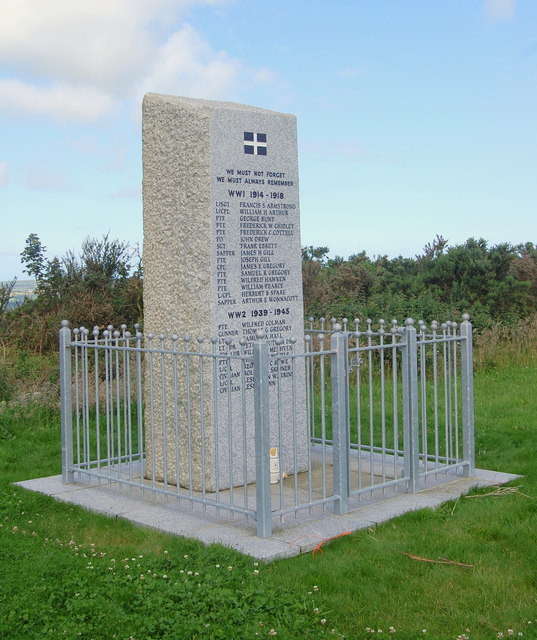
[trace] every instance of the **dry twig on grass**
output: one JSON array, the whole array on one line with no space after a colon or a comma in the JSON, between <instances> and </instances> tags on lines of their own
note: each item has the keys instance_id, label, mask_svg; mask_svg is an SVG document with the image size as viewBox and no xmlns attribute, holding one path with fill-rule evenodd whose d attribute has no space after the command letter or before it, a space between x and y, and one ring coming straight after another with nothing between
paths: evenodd
<instances>
[{"instance_id":1,"label":"dry twig on grass","mask_svg":"<svg viewBox=\"0 0 537 640\"><path fill-rule=\"evenodd\" d=\"M465 496L467 498L478 498L487 497L500 496L514 494L519 494L527 498L532 499L532 497L518 490L524 485L521 485L513 487L499 487L492 491L486 493L469 495Z\"/></svg>"},{"instance_id":2,"label":"dry twig on grass","mask_svg":"<svg viewBox=\"0 0 537 640\"><path fill-rule=\"evenodd\" d=\"M474 565L461 563L457 561L450 560L445 558L438 558L437 560L426 558L408 553L404 552L400 552L404 555L410 558L418 561L439 564L452 565L467 568L473 568Z\"/></svg>"}]
</instances>

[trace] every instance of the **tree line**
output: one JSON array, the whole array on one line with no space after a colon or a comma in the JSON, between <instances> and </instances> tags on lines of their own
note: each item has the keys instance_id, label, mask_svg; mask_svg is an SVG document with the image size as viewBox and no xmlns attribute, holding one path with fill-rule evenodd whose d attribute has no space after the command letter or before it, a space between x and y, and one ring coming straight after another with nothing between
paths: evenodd
<instances>
[{"instance_id":1,"label":"tree line","mask_svg":"<svg viewBox=\"0 0 537 640\"><path fill-rule=\"evenodd\" d=\"M422 253L412 258L382 256L371 258L363 251L345 259L340 257L328 258L329 247L304 247L302 255L305 310L307 316L385 319L395 318L401 321L408 317L422 319L427 323L434 319L442 321L449 319L458 320L463 313L469 312L477 329L485 329L497 324L513 325L537 312L537 248L532 242L516 245L505 243L489 246L486 240L471 238L462 244L451 246L441 235L437 237L423 248Z\"/></svg>"},{"instance_id":2,"label":"tree line","mask_svg":"<svg viewBox=\"0 0 537 640\"><path fill-rule=\"evenodd\" d=\"M451 246L442 236L438 236L413 258L380 256L370 258L364 250L345 259L341 257L329 258L329 247L303 247L302 254L305 317L393 319L403 320L409 316L423 321L459 319L464 312L470 313L476 329L482 330L498 324L513 325L537 312L537 248L532 242L516 245L505 243L489 246L486 240L470 238L463 244ZM130 327L143 320L143 266L138 248L105 235L100 239L86 238L78 255L69 250L63 257L48 258L46 249L36 234L30 234L21 253L21 260L27 274L36 280L36 293L14 309L8 309L9 295L14 282L0 285L0 337L9 344L41 354L57 349L57 333L62 319L69 319L73 326L101 326L126 324Z\"/></svg>"}]
</instances>

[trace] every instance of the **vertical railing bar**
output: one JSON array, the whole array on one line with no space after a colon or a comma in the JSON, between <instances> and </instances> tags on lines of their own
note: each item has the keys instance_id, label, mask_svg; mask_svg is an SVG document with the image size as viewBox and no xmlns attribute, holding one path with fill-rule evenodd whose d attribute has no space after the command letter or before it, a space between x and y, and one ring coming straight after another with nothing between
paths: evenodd
<instances>
[{"instance_id":1,"label":"vertical railing bar","mask_svg":"<svg viewBox=\"0 0 537 640\"><path fill-rule=\"evenodd\" d=\"M155 431L156 427L155 422L154 374L154 355L152 347L153 334L149 333L146 335L147 341L147 348L149 379L149 426L150 432L149 443L151 463L151 484L153 490L156 486L156 461L155 456L156 452L155 441Z\"/></svg>"},{"instance_id":2,"label":"vertical railing bar","mask_svg":"<svg viewBox=\"0 0 537 640\"><path fill-rule=\"evenodd\" d=\"M199 383L200 391L199 395L200 425L200 436L201 440L200 445L201 471L201 490L203 501L203 511L206 511L206 448L205 444L206 436L205 413L205 393L204 370L204 359L202 356L204 338L199 336L197 339L198 344L199 376Z\"/></svg>"},{"instance_id":3,"label":"vertical railing bar","mask_svg":"<svg viewBox=\"0 0 537 640\"><path fill-rule=\"evenodd\" d=\"M80 432L81 428L80 407L80 394L79 385L81 384L79 370L79 356L80 352L79 339L79 329L75 328L73 331L73 348L74 370L74 382L75 404L75 439L76 461L76 466L79 467L81 462L81 455Z\"/></svg>"},{"instance_id":4,"label":"vertical railing bar","mask_svg":"<svg viewBox=\"0 0 537 640\"><path fill-rule=\"evenodd\" d=\"M309 442L307 448L307 458L306 462L308 491L308 500L311 504L313 497L313 471L312 448ZM291 373L294 379L297 367L298 367L305 372L306 368L306 361L308 356L304 356L304 360L300 360L301 364L297 364L298 362L297 358L293 358L291 364L292 368ZM293 402L293 407L297 406L295 402ZM283 477L283 469L281 472Z\"/></svg>"},{"instance_id":5,"label":"vertical railing bar","mask_svg":"<svg viewBox=\"0 0 537 640\"><path fill-rule=\"evenodd\" d=\"M474 416L473 370L473 361L472 326L470 322L470 316L464 313L461 325L461 373L463 440L463 460L469 464L464 469L465 476L472 476L475 471Z\"/></svg>"},{"instance_id":6,"label":"vertical railing bar","mask_svg":"<svg viewBox=\"0 0 537 640\"><path fill-rule=\"evenodd\" d=\"M306 416L308 423L308 432L309 436L308 447L308 452L312 451L314 433L312 429L310 410L311 402L310 375L312 366L311 357L312 346L311 343L311 335L305 334L304 337L304 365L305 387ZM308 458L308 480L309 486L313 487L312 464L311 452ZM311 326L311 317L310 319L310 328ZM278 400L278 405L281 403ZM322 475L322 468L321 470L321 477Z\"/></svg>"},{"instance_id":7,"label":"vertical railing bar","mask_svg":"<svg viewBox=\"0 0 537 640\"><path fill-rule=\"evenodd\" d=\"M121 480L122 468L122 464L121 460L122 456L122 447L121 402L121 395L120 391L121 387L121 378L119 354L119 341L120 333L116 330L114 334L115 358L114 356L115 372L115 392L116 408L115 406L116 416L117 440L117 474L118 480Z\"/></svg>"},{"instance_id":8,"label":"vertical railing bar","mask_svg":"<svg viewBox=\"0 0 537 640\"><path fill-rule=\"evenodd\" d=\"M212 339L213 367L213 426L214 448L214 462L215 484L215 501L218 506L220 499L219 448L220 417L218 409L219 405L217 397L221 391L219 387L220 381L219 376L222 364L220 356L217 357L217 349L218 339ZM217 505L216 513L220 515L220 509Z\"/></svg>"},{"instance_id":9,"label":"vertical railing bar","mask_svg":"<svg viewBox=\"0 0 537 640\"><path fill-rule=\"evenodd\" d=\"M433 343L432 347L433 351L433 395L434 417L434 426L435 468L438 468L440 464L439 455L440 457L439 446L440 448L439 439L439 412L438 401L439 403L438 394L438 356L437 335L438 323L433 320L432 327L432 331Z\"/></svg>"},{"instance_id":10,"label":"vertical railing bar","mask_svg":"<svg viewBox=\"0 0 537 640\"><path fill-rule=\"evenodd\" d=\"M314 361L311 359L309 371L309 403L311 425L311 429L310 433L312 438L316 436L316 429L317 425L315 419L315 409L316 405L315 392L315 374ZM314 342L314 335L313 333L308 337L310 338L309 343L311 351L314 351L315 347ZM313 330L313 318L310 318L310 330Z\"/></svg>"},{"instance_id":11,"label":"vertical railing bar","mask_svg":"<svg viewBox=\"0 0 537 640\"><path fill-rule=\"evenodd\" d=\"M448 462L454 457L453 452L453 420L452 422L453 415L452 392L452 352L450 342L447 345L447 372L448 376L447 379L448 399L449 429L449 439ZM451 327L452 325L451 321L447 321L447 333L448 337L451 337L452 333Z\"/></svg>"},{"instance_id":12,"label":"vertical railing bar","mask_svg":"<svg viewBox=\"0 0 537 640\"><path fill-rule=\"evenodd\" d=\"M444 452L446 463L450 457L449 439L450 430L449 423L450 417L448 385L449 385L448 366L448 343L446 339L447 335L447 327L446 323L442 323L442 331L444 339L443 346L443 364L444 386L444 429L445 447Z\"/></svg>"},{"instance_id":13,"label":"vertical railing bar","mask_svg":"<svg viewBox=\"0 0 537 640\"><path fill-rule=\"evenodd\" d=\"M391 330L392 340L392 393L393 415L393 446L394 450L393 465L393 473L395 479L398 474L399 452L399 407L398 362L398 350L396 334L397 330L397 321L392 320L392 326Z\"/></svg>"},{"instance_id":14,"label":"vertical railing bar","mask_svg":"<svg viewBox=\"0 0 537 640\"><path fill-rule=\"evenodd\" d=\"M380 348L380 393L381 415L381 460L382 482L386 482L386 421L385 398L385 361L384 363L385 352L383 347L384 343L384 321L382 318L380 321L379 336Z\"/></svg>"},{"instance_id":15,"label":"vertical railing bar","mask_svg":"<svg viewBox=\"0 0 537 640\"><path fill-rule=\"evenodd\" d=\"M126 325L122 325L123 337L124 345L125 349L123 353L123 368L124 390L123 394L124 412L124 419L127 432L126 444L128 451L127 457L128 467L128 478L131 483L133 478L132 424L131 401L130 365L130 356L129 345L130 333L126 331ZM132 494L132 484L130 488Z\"/></svg>"},{"instance_id":16,"label":"vertical railing bar","mask_svg":"<svg viewBox=\"0 0 537 640\"><path fill-rule=\"evenodd\" d=\"M232 370L230 352L231 338L226 338L225 343L227 347L226 355L227 359L226 376L227 374L227 436L228 458L228 477L230 504L234 506L234 485L233 462L233 442L232 427L233 423L232 390ZM234 513L232 512L232 518L234 517Z\"/></svg>"},{"instance_id":17,"label":"vertical railing bar","mask_svg":"<svg viewBox=\"0 0 537 640\"><path fill-rule=\"evenodd\" d=\"M277 373L277 385L276 389L277 399L277 428L278 454L280 458L279 473L279 481L278 494L279 504L278 509L283 510L285 503L283 481L283 470L286 462L286 458L283 445L283 422L282 418L283 410L283 404L281 384L280 373L280 364L281 346L284 340L280 338L275 341L276 347L280 349L276 359ZM283 520L283 514L280 518L281 523Z\"/></svg>"},{"instance_id":18,"label":"vertical railing bar","mask_svg":"<svg viewBox=\"0 0 537 640\"><path fill-rule=\"evenodd\" d=\"M402 366L403 380L404 438L405 476L409 478L409 489L411 493L416 493L419 485L419 426L417 354L416 331L413 320L409 318L405 321L403 349L403 362Z\"/></svg>"},{"instance_id":19,"label":"vertical railing bar","mask_svg":"<svg viewBox=\"0 0 537 640\"><path fill-rule=\"evenodd\" d=\"M461 459L459 447L459 423L458 380L458 363L457 352L460 344L460 340L458 341L453 341L453 385L454 431L455 462L459 462ZM457 323L453 323L453 334L456 335L457 331Z\"/></svg>"},{"instance_id":20,"label":"vertical railing bar","mask_svg":"<svg viewBox=\"0 0 537 640\"><path fill-rule=\"evenodd\" d=\"M173 333L170 337L172 345L171 349L174 353L171 355L172 361L172 381L173 387L172 396L174 416L173 421L174 448L175 466L175 474L176 496L180 497L181 478L181 463L180 440L179 417L179 398L178 375L178 358L177 347L178 335Z\"/></svg>"},{"instance_id":21,"label":"vertical railing bar","mask_svg":"<svg viewBox=\"0 0 537 640\"><path fill-rule=\"evenodd\" d=\"M296 507L299 503L298 490L298 463L297 440L296 410L294 410L296 398L296 380L293 369L291 379L292 414L292 443L293 457L294 479L294 503ZM292 352L291 356L295 352L296 338L292 336L289 340L291 346ZM291 357L291 363L295 360ZM280 473L282 473L282 469L280 469ZM295 516L298 514L295 511Z\"/></svg>"},{"instance_id":22,"label":"vertical railing bar","mask_svg":"<svg viewBox=\"0 0 537 640\"><path fill-rule=\"evenodd\" d=\"M88 369L88 350L89 346L88 339L88 335L89 331L85 328L81 331L82 339L82 397L83 419L83 447L84 465L89 471L91 458L89 407L89 392Z\"/></svg>"},{"instance_id":23,"label":"vertical railing bar","mask_svg":"<svg viewBox=\"0 0 537 640\"><path fill-rule=\"evenodd\" d=\"M253 346L254 398L255 449L256 471L256 502L257 536L263 538L269 537L272 533L271 507L270 468L269 450L270 446L270 425L268 379L269 361L268 344L262 331L258 330Z\"/></svg>"},{"instance_id":24,"label":"vertical railing bar","mask_svg":"<svg viewBox=\"0 0 537 640\"><path fill-rule=\"evenodd\" d=\"M322 443L321 454L322 474L323 498L326 498L327 494L327 466L326 449L327 445L326 420L326 380L325 359L325 355L321 353L319 361L320 393L321 419L321 437ZM325 334L319 334L319 348L322 353L325 349L324 344L325 338Z\"/></svg>"},{"instance_id":25,"label":"vertical railing bar","mask_svg":"<svg viewBox=\"0 0 537 640\"><path fill-rule=\"evenodd\" d=\"M62 468L62 482L67 483L74 482L73 455L72 394L72 356L71 331L67 320L63 320L59 334L59 354L60 376L60 398L61 432Z\"/></svg>"},{"instance_id":26,"label":"vertical railing bar","mask_svg":"<svg viewBox=\"0 0 537 640\"><path fill-rule=\"evenodd\" d=\"M126 331L126 325L122 325L122 338L124 347L123 358L123 392L124 418L126 429L126 445L128 452L127 456L128 466L128 478L132 482L132 464L133 460L132 443L132 424L130 384L130 332Z\"/></svg>"},{"instance_id":27,"label":"vertical railing bar","mask_svg":"<svg viewBox=\"0 0 537 640\"><path fill-rule=\"evenodd\" d=\"M159 382L160 392L160 423L162 454L162 481L167 492L169 482L168 473L168 444L167 433L168 429L167 418L166 387L167 380L166 369L165 340L165 335L161 333L158 337L159 343L159 348L160 378Z\"/></svg>"},{"instance_id":28,"label":"vertical railing bar","mask_svg":"<svg viewBox=\"0 0 537 640\"><path fill-rule=\"evenodd\" d=\"M114 454L113 437L113 415L110 395L111 375L111 365L110 363L112 355L109 347L110 329L108 328L103 332L104 342L105 376L105 404L106 426L107 467L109 482L111 481L112 473L112 459Z\"/></svg>"},{"instance_id":29,"label":"vertical railing bar","mask_svg":"<svg viewBox=\"0 0 537 640\"><path fill-rule=\"evenodd\" d=\"M356 352L357 361L356 374L356 411L357 453L358 469L357 476L358 490L362 490L363 486L362 475L362 410L361 395L362 391L361 386L361 371L362 359L358 350ZM360 319L356 318L355 321L356 330L355 332L356 342L355 346L359 349L361 344L359 328Z\"/></svg>"},{"instance_id":30,"label":"vertical railing bar","mask_svg":"<svg viewBox=\"0 0 537 640\"><path fill-rule=\"evenodd\" d=\"M248 451L246 407L247 398L246 393L246 382L245 357L246 341L242 339L239 342L241 356L241 360L239 360L241 386L241 412L242 434L242 458L243 480L243 502L246 509L248 509L249 500L248 491Z\"/></svg>"},{"instance_id":31,"label":"vertical railing bar","mask_svg":"<svg viewBox=\"0 0 537 640\"><path fill-rule=\"evenodd\" d=\"M350 490L349 483L349 435L348 402L346 396L348 392L348 337L341 332L341 325L335 324L333 328L334 332L331 337L332 418L333 430L332 438L333 442L333 476L334 496L339 497L334 502L334 513L341 515L347 513Z\"/></svg>"},{"instance_id":32,"label":"vertical railing bar","mask_svg":"<svg viewBox=\"0 0 537 640\"><path fill-rule=\"evenodd\" d=\"M375 482L374 473L374 405L373 382L373 365L372 338L373 333L371 327L372 320L367 319L368 329L367 328L368 358L368 386L369 408L369 449L370 471L370 486L374 486Z\"/></svg>"},{"instance_id":33,"label":"vertical railing bar","mask_svg":"<svg viewBox=\"0 0 537 640\"><path fill-rule=\"evenodd\" d=\"M142 377L142 340L143 334L138 331L138 325L135 325L136 335L136 350L135 354L136 362L136 395L137 417L138 447L140 464L142 491L142 496L145 476L145 446L143 430L143 400Z\"/></svg>"},{"instance_id":34,"label":"vertical railing bar","mask_svg":"<svg viewBox=\"0 0 537 640\"><path fill-rule=\"evenodd\" d=\"M189 497L193 498L193 456L192 433L191 380L191 363L190 336L184 336L185 348L185 376L186 390L187 438L188 481L188 487ZM193 503L190 499L190 507L193 508Z\"/></svg>"},{"instance_id":35,"label":"vertical railing bar","mask_svg":"<svg viewBox=\"0 0 537 640\"><path fill-rule=\"evenodd\" d=\"M98 473L100 474L101 466L101 455L100 432L101 427L100 422L100 398L99 389L100 385L99 378L99 349L97 348L99 335L99 329L96 325L93 330L93 341L94 351L93 355L94 367L95 404L96 453L96 465Z\"/></svg>"},{"instance_id":36,"label":"vertical railing bar","mask_svg":"<svg viewBox=\"0 0 537 640\"><path fill-rule=\"evenodd\" d=\"M420 325L420 359L419 366L421 389L421 419L422 441L422 451L424 472L427 472L428 468L428 433L427 410L427 383L426 376L427 372L426 357L426 348L425 344L426 334L426 326L423 324ZM428 482L428 476L424 475L424 482Z\"/></svg>"}]
</instances>

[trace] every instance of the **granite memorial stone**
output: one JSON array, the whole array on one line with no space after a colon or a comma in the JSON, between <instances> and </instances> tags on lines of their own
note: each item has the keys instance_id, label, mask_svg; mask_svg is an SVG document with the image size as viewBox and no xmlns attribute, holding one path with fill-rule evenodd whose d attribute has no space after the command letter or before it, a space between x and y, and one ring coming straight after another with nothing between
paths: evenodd
<instances>
[{"instance_id":1,"label":"granite memorial stone","mask_svg":"<svg viewBox=\"0 0 537 640\"><path fill-rule=\"evenodd\" d=\"M269 340L295 338L302 350L303 316L296 125L296 117L240 104L147 94L143 103L144 296L144 331L155 333L216 337L219 352L241 354L260 329ZM206 376L204 393L215 401L205 403L202 409L190 405L189 414L195 487L213 490L234 483L228 478L255 480L254 422L252 411L240 405L245 393L252 394L252 378L247 369L230 388L227 376ZM274 384L277 375L281 392L290 394L293 385L293 408L282 402L287 415L271 416L271 423L284 424L282 448L292 450L297 471L307 468L308 437L306 425L304 373L297 361L291 381L291 363L281 363L268 384ZM185 443L186 409L164 405L163 422L171 433L161 433L147 449L148 461L160 479L166 470L167 481L189 484L184 470L177 473L174 426L179 420L179 447ZM218 438L218 432L233 429L231 437ZM229 412L231 393L233 410Z\"/></svg>"}]
</instances>

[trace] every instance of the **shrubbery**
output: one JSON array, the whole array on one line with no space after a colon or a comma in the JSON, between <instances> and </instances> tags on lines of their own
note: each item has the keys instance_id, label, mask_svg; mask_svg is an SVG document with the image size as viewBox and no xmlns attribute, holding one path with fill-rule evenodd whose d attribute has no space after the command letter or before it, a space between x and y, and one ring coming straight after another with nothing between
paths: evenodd
<instances>
[{"instance_id":1,"label":"shrubbery","mask_svg":"<svg viewBox=\"0 0 537 640\"><path fill-rule=\"evenodd\" d=\"M537 309L537 248L530 242L515 246L505 243L490 247L484 239L469 239L464 244L450 247L445 239L438 235L433 242L425 246L421 254L413 258L379 256L371 258L363 251L346 259L339 257L328 259L328 247L305 247L302 253L305 317L367 318L403 321L407 317L426 320L458 319L468 311L479 334L497 327L515 327L535 316ZM58 330L62 319L67 319L75 326L101 326L126 324L131 327L143 319L142 296L143 272L139 252L125 243L105 236L100 239L86 238L77 257L71 250L61 258L48 258L44 247L37 235L31 233L21 254L25 271L37 281L36 295L13 310L5 309L14 283L5 283L0 290L0 333L5 349L14 348L20 353L54 353L57 349ZM0 372L0 395L9 396L13 377Z\"/></svg>"},{"instance_id":2,"label":"shrubbery","mask_svg":"<svg viewBox=\"0 0 537 640\"><path fill-rule=\"evenodd\" d=\"M126 323L130 325L142 320L142 267L138 252L126 243L109 239L108 234L101 239L88 238L84 241L79 257L70 251L62 258L46 258L46 249L36 234L30 234L20 256L26 272L37 280L36 296L27 299L16 309L3 311L0 320L0 334L6 344L32 352L45 353L57 350L58 330L62 319L69 319L73 326L88 326Z\"/></svg>"},{"instance_id":3,"label":"shrubbery","mask_svg":"<svg viewBox=\"0 0 537 640\"><path fill-rule=\"evenodd\" d=\"M313 316L384 319L396 318L401 321L408 317L430 320L459 319L464 312L470 313L475 326L481 330L499 324L512 325L534 314L537 309L537 248L530 242L515 246L505 243L490 247L485 240L470 238L464 244L450 247L445 239L438 235L433 242L424 247L422 254L413 258L379 256L370 259L364 252L345 258L327 259L328 247L308 247L303 250L303 273L305 308L306 316Z\"/></svg>"}]
</instances>

